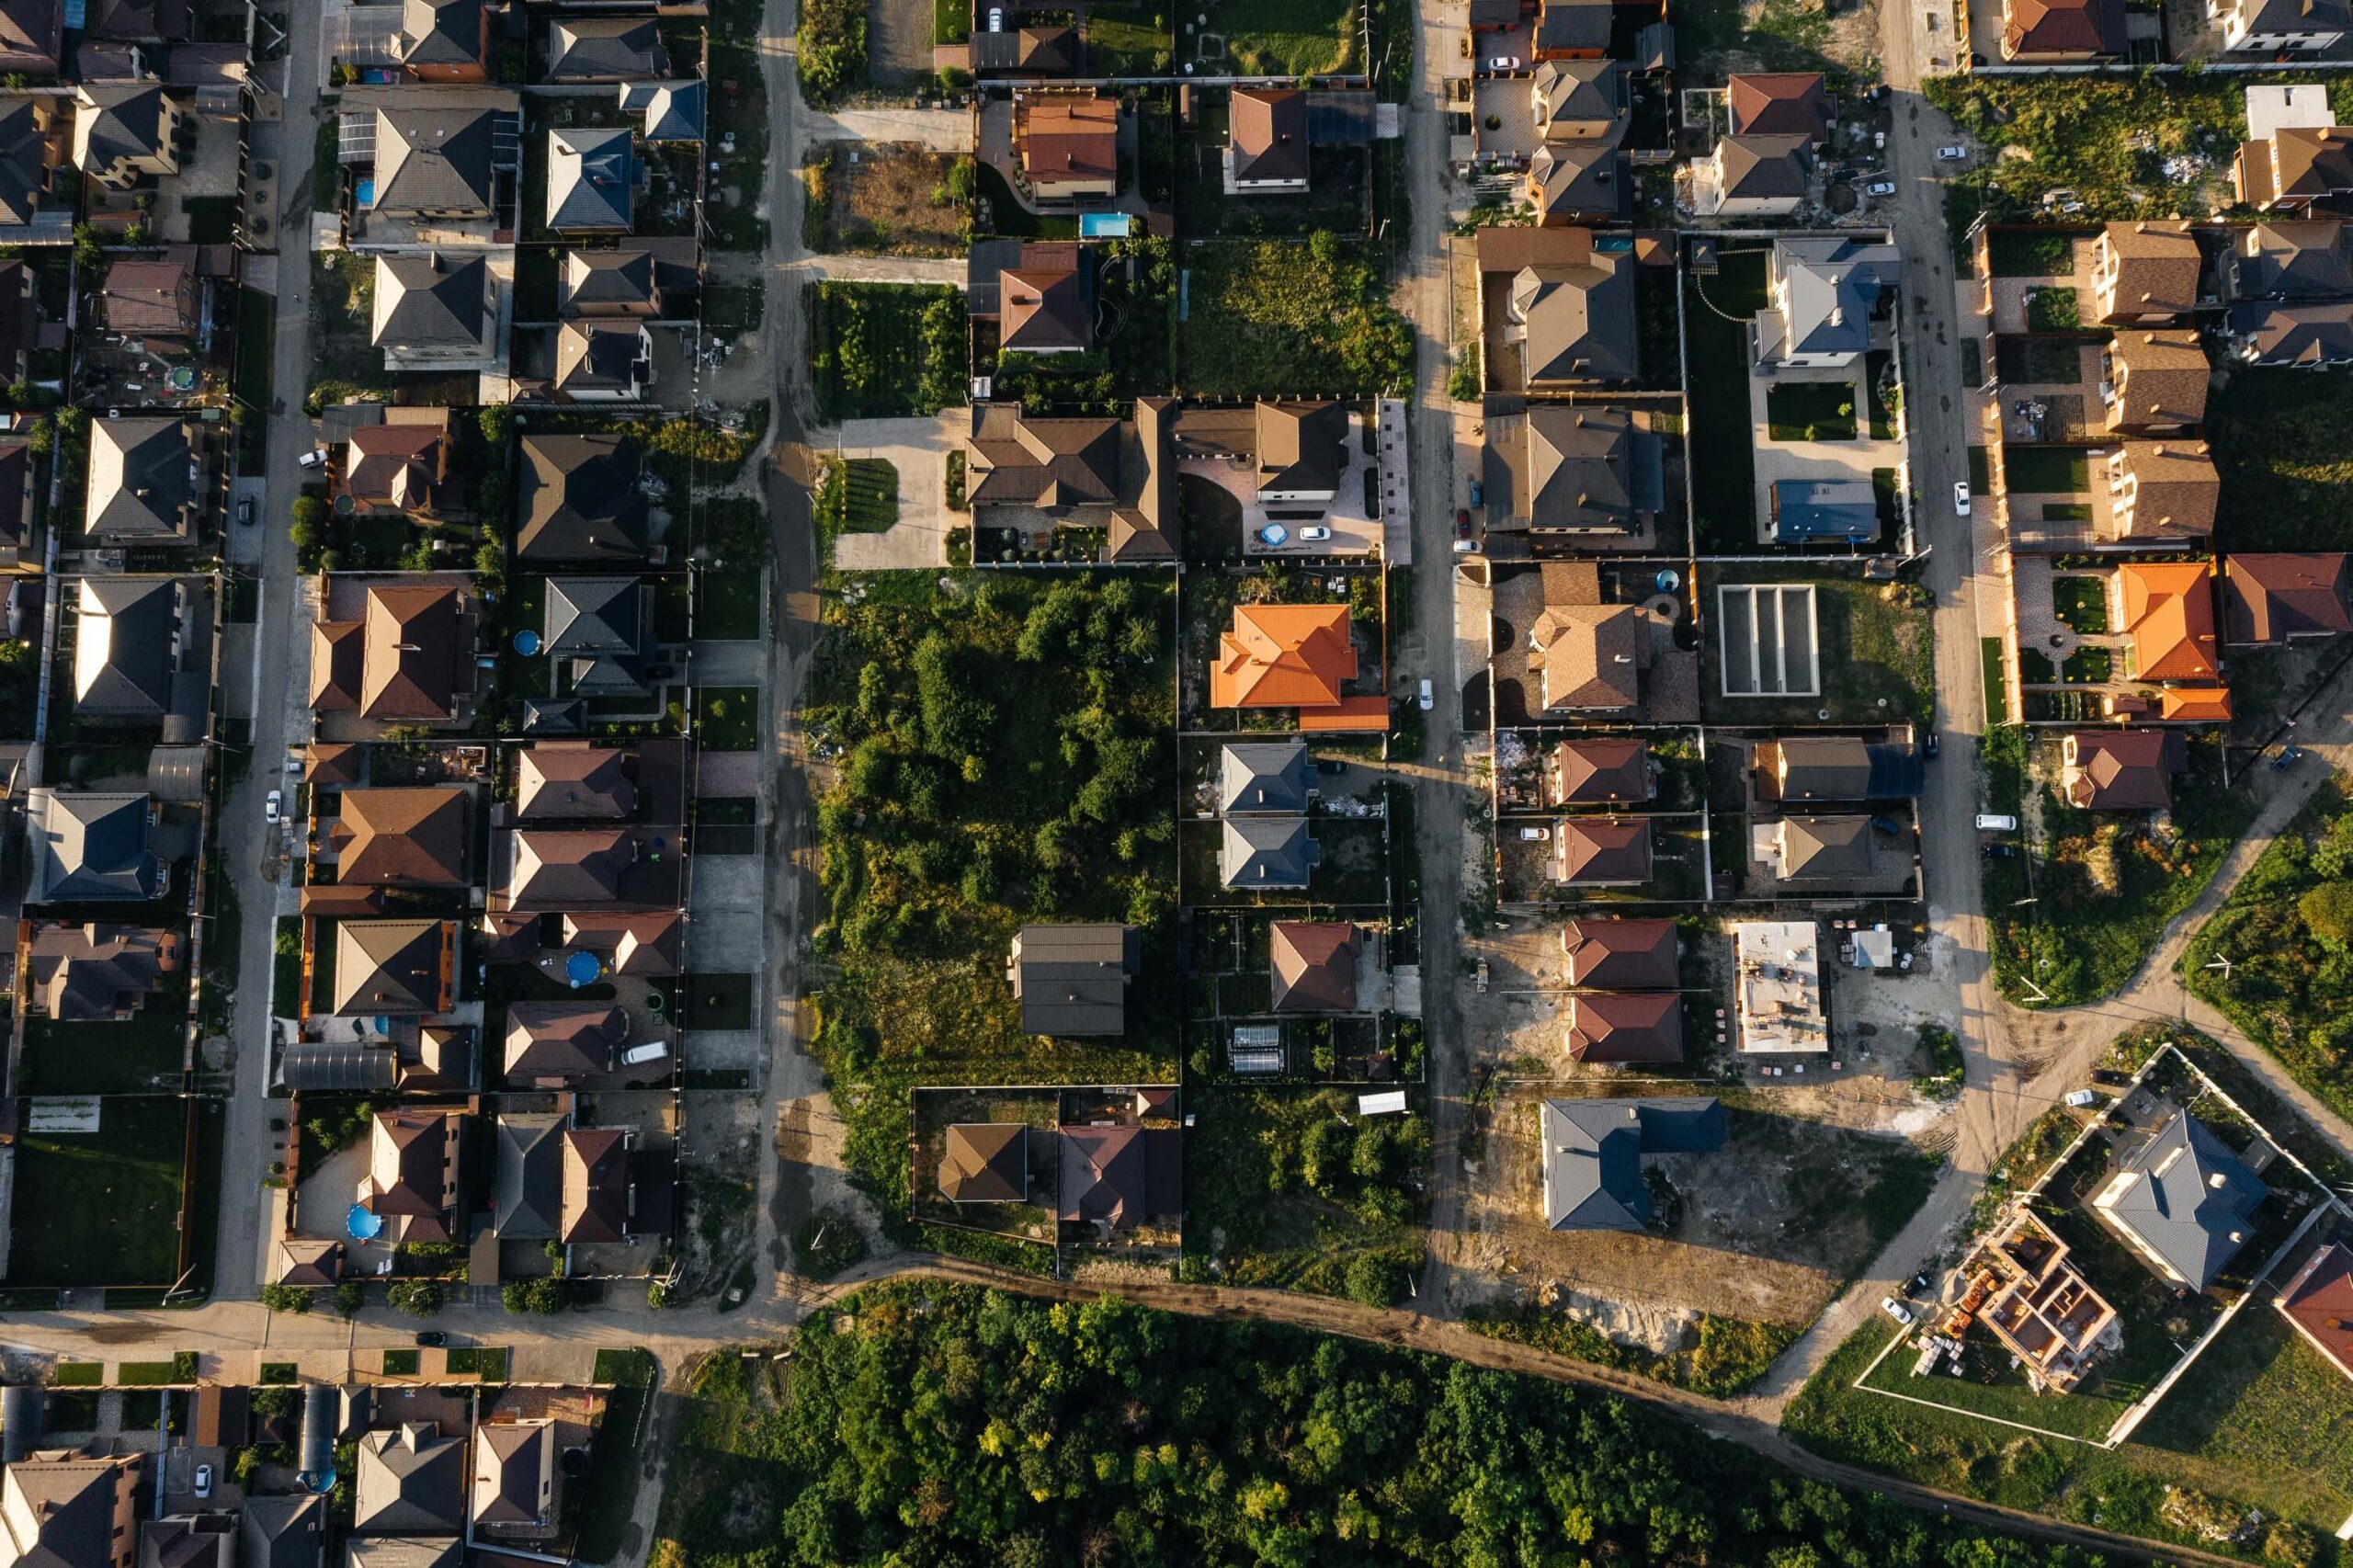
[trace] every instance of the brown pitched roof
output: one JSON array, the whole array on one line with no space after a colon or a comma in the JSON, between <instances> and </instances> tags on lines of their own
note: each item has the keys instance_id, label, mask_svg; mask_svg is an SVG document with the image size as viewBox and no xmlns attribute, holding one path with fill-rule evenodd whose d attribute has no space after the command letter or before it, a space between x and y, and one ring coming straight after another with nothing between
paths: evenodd
<instances>
[{"instance_id":1,"label":"brown pitched roof","mask_svg":"<svg viewBox=\"0 0 2353 1568\"><path fill-rule=\"evenodd\" d=\"M1128 1230L1145 1218L1180 1210L1178 1141L1181 1135L1176 1130L1130 1127L1075 1127L1061 1131L1060 1219L1066 1222L1096 1222L1115 1233Z\"/></svg>"},{"instance_id":2,"label":"brown pitched roof","mask_svg":"<svg viewBox=\"0 0 2353 1568\"><path fill-rule=\"evenodd\" d=\"M636 791L622 765L631 755L626 749L604 746L586 742L540 742L518 754L516 815L518 821L622 820L635 813Z\"/></svg>"},{"instance_id":3,"label":"brown pitched roof","mask_svg":"<svg viewBox=\"0 0 2353 1568\"><path fill-rule=\"evenodd\" d=\"M1530 632L1535 650L1530 662L1541 675L1541 699L1547 709L1608 709L1634 707L1640 699L1640 671L1647 662L1648 632L1639 608L1622 605L1554 605L1543 609Z\"/></svg>"},{"instance_id":4,"label":"brown pitched roof","mask_svg":"<svg viewBox=\"0 0 2353 1568\"><path fill-rule=\"evenodd\" d=\"M358 427L350 436L343 489L359 503L413 512L430 509L435 486L447 473L447 449L443 424L401 422Z\"/></svg>"},{"instance_id":5,"label":"brown pitched roof","mask_svg":"<svg viewBox=\"0 0 2353 1568\"><path fill-rule=\"evenodd\" d=\"M1012 504L1050 509L1117 501L1119 485L1120 421L1108 418L1027 418L1019 404L982 403L973 408L973 430L967 446L968 499L972 505Z\"/></svg>"},{"instance_id":6,"label":"brown pitched roof","mask_svg":"<svg viewBox=\"0 0 2353 1568\"><path fill-rule=\"evenodd\" d=\"M1581 994L1571 998L1571 1019L1566 1041L1570 1058L1580 1062L1620 1063L1629 1062L1665 1063L1680 1061L1680 999L1677 993L1598 993Z\"/></svg>"},{"instance_id":7,"label":"brown pitched roof","mask_svg":"<svg viewBox=\"0 0 2353 1568\"><path fill-rule=\"evenodd\" d=\"M1293 89L1235 88L1231 96L1230 128L1234 154L1234 178L1250 181L1306 179L1308 173L1308 117L1305 93Z\"/></svg>"},{"instance_id":8,"label":"brown pitched roof","mask_svg":"<svg viewBox=\"0 0 2353 1568\"><path fill-rule=\"evenodd\" d=\"M325 786L347 785L357 781L362 753L357 744L314 743L304 748L304 782Z\"/></svg>"},{"instance_id":9,"label":"brown pitched roof","mask_svg":"<svg viewBox=\"0 0 2353 1568\"><path fill-rule=\"evenodd\" d=\"M2003 45L2006 55L2117 55L2126 51L2125 7L2121 0L2005 0Z\"/></svg>"},{"instance_id":10,"label":"brown pitched roof","mask_svg":"<svg viewBox=\"0 0 2353 1568\"><path fill-rule=\"evenodd\" d=\"M1627 737L1596 737L1562 741L1555 749L1556 804L1626 803L1649 800L1654 792L1644 740Z\"/></svg>"},{"instance_id":11,"label":"brown pitched roof","mask_svg":"<svg viewBox=\"0 0 2353 1568\"><path fill-rule=\"evenodd\" d=\"M2344 552L2234 553L2226 558L2223 587L2227 642L2243 645L2285 642L2290 636L2353 631L2347 609L2347 555Z\"/></svg>"},{"instance_id":12,"label":"brown pitched roof","mask_svg":"<svg viewBox=\"0 0 2353 1568\"><path fill-rule=\"evenodd\" d=\"M517 1002L509 1006L504 1047L504 1071L510 1081L570 1080L610 1072L618 1049L627 1036L626 1014L609 1002L563 1002L545 1003Z\"/></svg>"},{"instance_id":13,"label":"brown pitched roof","mask_svg":"<svg viewBox=\"0 0 2353 1568\"><path fill-rule=\"evenodd\" d=\"M2304 1337L2344 1373L2353 1378L2353 1251L2339 1242L2318 1248L2275 1300L2275 1306Z\"/></svg>"},{"instance_id":14,"label":"brown pitched roof","mask_svg":"<svg viewBox=\"0 0 2353 1568\"><path fill-rule=\"evenodd\" d=\"M2219 503L2220 481L2206 442L2177 439L2166 441L2126 441L2121 448L2122 468L2135 482L2130 538L2140 539L2205 536L2212 532Z\"/></svg>"},{"instance_id":15,"label":"brown pitched roof","mask_svg":"<svg viewBox=\"0 0 2353 1568\"><path fill-rule=\"evenodd\" d=\"M2195 308L2201 265L2197 242L2183 221L2109 222L2103 230L2103 238L2119 263L2113 294L2115 312L2120 314L2187 314Z\"/></svg>"},{"instance_id":16,"label":"brown pitched roof","mask_svg":"<svg viewBox=\"0 0 2353 1568\"><path fill-rule=\"evenodd\" d=\"M57 1020L112 1020L118 1014L134 1011L155 988L159 978L178 969L179 935L164 929L85 924L68 925L44 922L34 925L28 954L31 1009Z\"/></svg>"},{"instance_id":17,"label":"brown pitched roof","mask_svg":"<svg viewBox=\"0 0 2353 1568\"><path fill-rule=\"evenodd\" d=\"M1000 272L1000 349L1025 352L1084 349L1088 341L1076 246L1025 246L1019 267ZM1032 252L1068 251L1068 256L1040 256L1033 264Z\"/></svg>"},{"instance_id":18,"label":"brown pitched roof","mask_svg":"<svg viewBox=\"0 0 2353 1568\"><path fill-rule=\"evenodd\" d=\"M1754 73L1731 75L1726 85L1731 132L1734 134L1795 134L1819 142L1826 133L1829 109L1824 77L1820 73Z\"/></svg>"},{"instance_id":19,"label":"brown pitched roof","mask_svg":"<svg viewBox=\"0 0 2353 1568\"><path fill-rule=\"evenodd\" d=\"M566 1244L615 1243L625 1240L628 1220L627 1146L623 1129L574 1129L564 1132L562 1162L561 1240Z\"/></svg>"},{"instance_id":20,"label":"brown pitched roof","mask_svg":"<svg viewBox=\"0 0 2353 1568\"><path fill-rule=\"evenodd\" d=\"M333 1012L338 1017L443 1012L449 1006L455 937L450 922L426 919L348 920L339 922L335 933Z\"/></svg>"},{"instance_id":21,"label":"brown pitched roof","mask_svg":"<svg viewBox=\"0 0 2353 1568\"><path fill-rule=\"evenodd\" d=\"M361 628L357 689L351 700L364 716L380 719L446 720L454 716L457 696L472 689L472 620L457 588L450 586L370 586ZM341 707L344 683L343 628L321 624L314 634L313 688L319 691L317 638L328 638L335 646L333 687ZM314 697L314 707L328 707Z\"/></svg>"},{"instance_id":22,"label":"brown pitched roof","mask_svg":"<svg viewBox=\"0 0 2353 1568\"><path fill-rule=\"evenodd\" d=\"M345 1248L341 1241L281 1235L276 1245L277 1283L290 1285L330 1285L341 1277Z\"/></svg>"},{"instance_id":23,"label":"brown pitched roof","mask_svg":"<svg viewBox=\"0 0 2353 1568\"><path fill-rule=\"evenodd\" d=\"M1277 1012L1348 1012L1358 1007L1358 970L1360 938L1358 927L1350 922L1276 921L1270 927L1271 1003Z\"/></svg>"},{"instance_id":24,"label":"brown pitched roof","mask_svg":"<svg viewBox=\"0 0 2353 1568\"><path fill-rule=\"evenodd\" d=\"M341 793L338 819L331 836L337 849L337 884L463 886L467 824L464 790L453 788L347 789Z\"/></svg>"},{"instance_id":25,"label":"brown pitched roof","mask_svg":"<svg viewBox=\"0 0 2353 1568\"><path fill-rule=\"evenodd\" d=\"M365 1206L371 1213L418 1218L438 1216L449 1207L454 1178L456 1115L443 1110L419 1108L376 1112L372 1121L369 1174L370 1195Z\"/></svg>"},{"instance_id":26,"label":"brown pitched roof","mask_svg":"<svg viewBox=\"0 0 2353 1568\"><path fill-rule=\"evenodd\" d=\"M100 302L107 329L131 336L187 337L196 331L195 284L191 253L162 260L128 258L115 260L106 270Z\"/></svg>"},{"instance_id":27,"label":"brown pitched roof","mask_svg":"<svg viewBox=\"0 0 2353 1568\"><path fill-rule=\"evenodd\" d=\"M1652 870L1652 851L1648 822L1644 818L1561 818L1554 826L1562 881L1574 883L1642 882L1649 880Z\"/></svg>"},{"instance_id":28,"label":"brown pitched roof","mask_svg":"<svg viewBox=\"0 0 2353 1568\"><path fill-rule=\"evenodd\" d=\"M937 1186L943 1196L955 1202L1020 1202L1028 1200L1027 1125L1019 1123L971 1123L951 1125L947 1131Z\"/></svg>"},{"instance_id":29,"label":"brown pitched roof","mask_svg":"<svg viewBox=\"0 0 2353 1568\"><path fill-rule=\"evenodd\" d=\"M2070 799L2075 806L2096 810L2163 809L2170 805L2170 775L2177 770L2177 736L2158 729L2076 732L2070 737L2076 748L2077 776L2069 787Z\"/></svg>"},{"instance_id":30,"label":"brown pitched roof","mask_svg":"<svg viewBox=\"0 0 2353 1568\"><path fill-rule=\"evenodd\" d=\"M588 950L603 955L616 973L628 976L665 977L680 973L681 912L674 910L635 914L607 912L572 912L563 915L565 950Z\"/></svg>"},{"instance_id":31,"label":"brown pitched roof","mask_svg":"<svg viewBox=\"0 0 2353 1568\"><path fill-rule=\"evenodd\" d=\"M1088 183L1117 178L1117 99L1058 94L1027 97L1016 108L1022 127L1022 165L1033 184L1045 187L1074 183Z\"/></svg>"},{"instance_id":32,"label":"brown pitched roof","mask_svg":"<svg viewBox=\"0 0 2353 1568\"><path fill-rule=\"evenodd\" d=\"M1678 983L1677 933L1673 919L1582 917L1566 922L1562 935L1571 985L1615 988L1673 987Z\"/></svg>"},{"instance_id":33,"label":"brown pitched roof","mask_svg":"<svg viewBox=\"0 0 2353 1568\"><path fill-rule=\"evenodd\" d=\"M2124 330L2116 335L2110 346L2118 400L2116 417L2119 424L2197 425L2203 421L2212 370L2196 331L2191 328Z\"/></svg>"},{"instance_id":34,"label":"brown pitched roof","mask_svg":"<svg viewBox=\"0 0 2353 1568\"><path fill-rule=\"evenodd\" d=\"M621 872L634 860L634 846L628 834L616 830L521 830L514 835L512 867L506 892L511 908L561 909L575 903L607 903L619 899Z\"/></svg>"}]
</instances>

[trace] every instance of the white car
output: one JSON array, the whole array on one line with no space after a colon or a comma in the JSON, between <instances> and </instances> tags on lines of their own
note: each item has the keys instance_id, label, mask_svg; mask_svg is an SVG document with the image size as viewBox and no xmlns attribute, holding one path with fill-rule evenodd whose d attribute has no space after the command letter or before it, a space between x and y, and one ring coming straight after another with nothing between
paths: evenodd
<instances>
[{"instance_id":1,"label":"white car","mask_svg":"<svg viewBox=\"0 0 2353 1568\"><path fill-rule=\"evenodd\" d=\"M1479 549L1479 543L1475 539L1459 538L1452 541L1453 553L1461 554L1476 553Z\"/></svg>"},{"instance_id":2,"label":"white car","mask_svg":"<svg viewBox=\"0 0 2353 1568\"><path fill-rule=\"evenodd\" d=\"M1864 187L1864 194L1875 198L1890 197L1895 194L1896 185L1893 180L1881 180L1870 181Z\"/></svg>"},{"instance_id":3,"label":"white car","mask_svg":"<svg viewBox=\"0 0 2353 1568\"><path fill-rule=\"evenodd\" d=\"M1969 518L1972 509L1972 501L1969 484L1964 481L1956 481L1953 486L1953 502L1956 517Z\"/></svg>"},{"instance_id":4,"label":"white car","mask_svg":"<svg viewBox=\"0 0 2353 1568\"><path fill-rule=\"evenodd\" d=\"M1507 71L1518 69L1522 61L1517 56L1501 55L1488 58L1487 68L1492 71Z\"/></svg>"},{"instance_id":5,"label":"white car","mask_svg":"<svg viewBox=\"0 0 2353 1568\"><path fill-rule=\"evenodd\" d=\"M272 790L267 793L265 803L265 818L267 823L275 824L280 820L283 797L281 790Z\"/></svg>"},{"instance_id":6,"label":"white car","mask_svg":"<svg viewBox=\"0 0 2353 1568\"><path fill-rule=\"evenodd\" d=\"M1935 157L1939 161L1965 161L1969 154L1965 147L1956 144L1949 144L1936 148Z\"/></svg>"},{"instance_id":7,"label":"white car","mask_svg":"<svg viewBox=\"0 0 2353 1568\"><path fill-rule=\"evenodd\" d=\"M2063 1104L2070 1108L2085 1108L2097 1104L2100 1096L2095 1090L2088 1088L2079 1088L2063 1096Z\"/></svg>"},{"instance_id":8,"label":"white car","mask_svg":"<svg viewBox=\"0 0 2353 1568\"><path fill-rule=\"evenodd\" d=\"M1537 842L1549 842L1551 835L1551 829L1545 826L1523 826L1518 831L1518 835L1523 841Z\"/></svg>"},{"instance_id":9,"label":"white car","mask_svg":"<svg viewBox=\"0 0 2353 1568\"><path fill-rule=\"evenodd\" d=\"M2018 819L2014 815L2004 813L1987 813L1982 812L1975 815L1975 828L1982 832L2017 832L2018 827Z\"/></svg>"},{"instance_id":10,"label":"white car","mask_svg":"<svg viewBox=\"0 0 2353 1568\"><path fill-rule=\"evenodd\" d=\"M1892 1297L1882 1299L1880 1309L1905 1328L1913 1326L1916 1321L1915 1314L1904 1303Z\"/></svg>"},{"instance_id":11,"label":"white car","mask_svg":"<svg viewBox=\"0 0 2353 1568\"><path fill-rule=\"evenodd\" d=\"M1298 537L1303 542L1328 541L1332 536L1331 528L1324 526L1311 526L1301 528Z\"/></svg>"},{"instance_id":12,"label":"white car","mask_svg":"<svg viewBox=\"0 0 2353 1568\"><path fill-rule=\"evenodd\" d=\"M1434 707L1434 695L1431 682L1426 678L1419 682L1417 699L1419 709L1424 711L1431 711Z\"/></svg>"},{"instance_id":13,"label":"white car","mask_svg":"<svg viewBox=\"0 0 2353 1568\"><path fill-rule=\"evenodd\" d=\"M993 33L1002 32L1004 28L1005 15L1002 8L992 8L988 13L988 30Z\"/></svg>"},{"instance_id":14,"label":"white car","mask_svg":"<svg viewBox=\"0 0 2353 1568\"><path fill-rule=\"evenodd\" d=\"M208 1498L211 1495L213 1478L213 1466L208 1462L197 1466L194 1473L193 1495L199 1500Z\"/></svg>"},{"instance_id":15,"label":"white car","mask_svg":"<svg viewBox=\"0 0 2353 1568\"><path fill-rule=\"evenodd\" d=\"M325 462L328 453L324 448L315 448L302 455L299 460L299 466L305 468L313 468L321 466Z\"/></svg>"}]
</instances>

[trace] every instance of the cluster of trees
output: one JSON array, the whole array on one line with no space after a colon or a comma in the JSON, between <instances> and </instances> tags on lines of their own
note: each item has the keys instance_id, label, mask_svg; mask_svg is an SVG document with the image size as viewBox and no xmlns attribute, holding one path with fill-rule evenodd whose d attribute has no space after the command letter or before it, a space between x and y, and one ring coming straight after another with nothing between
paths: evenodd
<instances>
[{"instance_id":1,"label":"cluster of trees","mask_svg":"<svg viewBox=\"0 0 2353 1568\"><path fill-rule=\"evenodd\" d=\"M868 82L867 10L861 0L808 0L801 11L797 40L797 56L802 94L813 107L830 108Z\"/></svg>"},{"instance_id":2,"label":"cluster of trees","mask_svg":"<svg viewBox=\"0 0 2353 1568\"><path fill-rule=\"evenodd\" d=\"M1195 253L1191 324L1186 335L1185 384L1200 395L1249 397L1278 389L1299 395L1404 395L1411 386L1413 346L1410 325L1389 303L1373 252L1361 245L1347 246L1330 231L1318 231L1304 248L1290 242L1251 242Z\"/></svg>"},{"instance_id":3,"label":"cluster of trees","mask_svg":"<svg viewBox=\"0 0 2353 1568\"><path fill-rule=\"evenodd\" d=\"M1607 1396L1420 1355L1250 1323L1186 1321L1114 1301L1047 1305L992 1291L929 1284L868 1290L847 1304L852 1331L828 1312L801 1329L785 1398L745 1404L740 1387L762 1375L733 1357L714 1358L684 1420L683 1473L655 1559L722 1568L916 1562L937 1565L1189 1562L1521 1564L1743 1562L1779 1568L2084 1568L2101 1560L2062 1547L2029 1545L1795 1478L1747 1453Z\"/></svg>"},{"instance_id":4,"label":"cluster of trees","mask_svg":"<svg viewBox=\"0 0 2353 1568\"><path fill-rule=\"evenodd\" d=\"M813 389L821 419L926 414L964 401L966 357L962 292L946 286L827 282L815 285L812 296L811 366Z\"/></svg>"}]
</instances>

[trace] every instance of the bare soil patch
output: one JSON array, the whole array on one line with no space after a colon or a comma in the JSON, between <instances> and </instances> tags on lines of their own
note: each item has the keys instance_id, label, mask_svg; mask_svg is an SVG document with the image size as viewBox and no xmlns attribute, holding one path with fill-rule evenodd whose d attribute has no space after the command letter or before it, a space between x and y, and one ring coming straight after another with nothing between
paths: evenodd
<instances>
[{"instance_id":1,"label":"bare soil patch","mask_svg":"<svg viewBox=\"0 0 2353 1568\"><path fill-rule=\"evenodd\" d=\"M969 190L971 159L913 143L835 145L816 155L803 175L808 186L808 244L820 252L943 257L964 256L969 243L969 208L957 192Z\"/></svg>"}]
</instances>

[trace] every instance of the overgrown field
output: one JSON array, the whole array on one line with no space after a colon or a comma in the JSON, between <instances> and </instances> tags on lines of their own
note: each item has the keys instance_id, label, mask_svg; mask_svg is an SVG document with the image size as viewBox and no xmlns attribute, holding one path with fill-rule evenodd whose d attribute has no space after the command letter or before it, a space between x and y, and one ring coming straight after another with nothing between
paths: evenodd
<instances>
[{"instance_id":1,"label":"overgrown field","mask_svg":"<svg viewBox=\"0 0 2353 1568\"><path fill-rule=\"evenodd\" d=\"M1305 246L1279 242L1215 242L1187 246L1178 265L1189 272L1188 319L1178 327L1179 380L1187 393L1204 397L1333 397L1405 393L1412 374L1412 335L1404 318L1387 303L1380 272L1364 247L1346 245L1329 232L1320 232Z\"/></svg>"},{"instance_id":2,"label":"overgrown field","mask_svg":"<svg viewBox=\"0 0 2353 1568\"><path fill-rule=\"evenodd\" d=\"M962 293L947 286L829 282L815 283L809 290L811 373L819 422L930 414L964 401L967 357Z\"/></svg>"}]
</instances>

